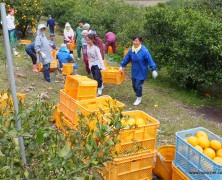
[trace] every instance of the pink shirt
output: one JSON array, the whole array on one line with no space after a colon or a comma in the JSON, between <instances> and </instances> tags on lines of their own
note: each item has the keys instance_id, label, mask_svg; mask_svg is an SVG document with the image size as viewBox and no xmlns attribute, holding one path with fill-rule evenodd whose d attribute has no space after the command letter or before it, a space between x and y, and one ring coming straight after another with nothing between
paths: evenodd
<instances>
[{"instance_id":1,"label":"pink shirt","mask_svg":"<svg viewBox=\"0 0 222 180\"><path fill-rule=\"evenodd\" d=\"M105 37L106 41L111 42L115 42L116 40L116 36L113 32L109 32L105 34Z\"/></svg>"}]
</instances>

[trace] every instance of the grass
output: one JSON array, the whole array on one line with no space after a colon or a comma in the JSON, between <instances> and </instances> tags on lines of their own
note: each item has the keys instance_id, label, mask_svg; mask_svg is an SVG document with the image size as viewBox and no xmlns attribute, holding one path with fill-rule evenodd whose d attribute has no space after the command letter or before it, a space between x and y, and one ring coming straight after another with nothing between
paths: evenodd
<instances>
[{"instance_id":1,"label":"grass","mask_svg":"<svg viewBox=\"0 0 222 180\"><path fill-rule=\"evenodd\" d=\"M132 89L130 77L130 70L128 67L127 72L127 80L123 83L119 85L105 84L104 95L109 95L124 103L126 106L125 110L141 110L149 114L160 121L160 126L158 129L157 147L166 144L175 144L175 132L200 126L202 126L222 136L221 127L222 129L222 124L217 122L207 120L200 114L196 112L196 108L202 105L211 104L216 101L216 104L221 104L221 101L205 97L200 97L196 92L186 91L171 84L168 78L164 76L163 71L156 80L152 79L150 75L144 83L143 90L143 100L142 104L136 107L132 105L135 99L135 95ZM56 104L59 103L59 92L64 86L64 81L56 74L51 74L52 78L58 82L54 83L49 83L45 82L41 73L33 73L31 59L26 57L24 49L25 47L23 46L19 48L21 58L13 57L15 76L16 78L17 92L24 93L26 94L26 103L31 104L37 100L42 92L48 92L49 100ZM5 91L9 88L9 82L7 68L3 62L0 67L0 92ZM78 73L81 75L86 75L86 73L83 61L77 61L79 68ZM58 46L63 42L63 38L57 30L55 40ZM0 48L4 48L1 45Z\"/></svg>"}]
</instances>

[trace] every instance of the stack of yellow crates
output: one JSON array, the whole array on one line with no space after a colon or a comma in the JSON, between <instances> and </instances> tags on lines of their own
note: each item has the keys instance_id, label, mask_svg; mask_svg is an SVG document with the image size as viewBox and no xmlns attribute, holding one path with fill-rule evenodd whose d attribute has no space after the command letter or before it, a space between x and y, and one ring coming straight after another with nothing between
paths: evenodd
<instances>
[{"instance_id":1,"label":"stack of yellow crates","mask_svg":"<svg viewBox=\"0 0 222 180\"><path fill-rule=\"evenodd\" d=\"M57 106L57 109L55 113L56 124L59 128L63 127L61 125L61 121L65 122L66 124L71 122L70 126L75 127L78 123L80 113L81 114L85 116L83 117L88 117L90 114L95 113L98 115L102 115L101 110L105 113L109 113L109 108L106 103L109 103L110 107L116 107L123 108L124 104L114 100L109 96L104 96L96 97L97 93L97 81L91 79L85 76L72 75L68 75L66 78L65 86L63 90L60 90L60 102ZM63 117L58 116L63 113ZM95 124L91 124L92 127Z\"/></svg>"},{"instance_id":2,"label":"stack of yellow crates","mask_svg":"<svg viewBox=\"0 0 222 180\"><path fill-rule=\"evenodd\" d=\"M115 146L115 151L118 151L118 156L111 163L107 163L106 167L103 170L103 174L106 180L111 180L116 179L114 180L131 179L140 180L144 179L145 180L152 179L152 172L154 164L154 157L156 154L155 148L156 142L157 129L159 125L158 121L144 112L142 111L137 110L133 111L122 112L123 116L123 119L129 118L134 119L135 122L138 119L143 119L146 124L139 126L135 126L131 128L126 128L121 130L119 137L120 142ZM108 121L109 115L106 116Z\"/></svg>"}]
</instances>

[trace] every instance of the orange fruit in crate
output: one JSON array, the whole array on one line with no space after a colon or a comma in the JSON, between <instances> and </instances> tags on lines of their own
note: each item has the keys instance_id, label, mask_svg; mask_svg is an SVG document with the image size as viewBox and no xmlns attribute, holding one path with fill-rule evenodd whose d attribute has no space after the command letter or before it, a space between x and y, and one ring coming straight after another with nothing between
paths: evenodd
<instances>
[{"instance_id":1,"label":"orange fruit in crate","mask_svg":"<svg viewBox=\"0 0 222 180\"><path fill-rule=\"evenodd\" d=\"M135 123L135 125L139 127L142 126L146 125L146 123L144 119L140 118L138 118Z\"/></svg>"},{"instance_id":2,"label":"orange fruit in crate","mask_svg":"<svg viewBox=\"0 0 222 180\"><path fill-rule=\"evenodd\" d=\"M198 138L194 136L190 136L187 140L187 142L193 146L199 145L198 144Z\"/></svg>"},{"instance_id":3,"label":"orange fruit in crate","mask_svg":"<svg viewBox=\"0 0 222 180\"><path fill-rule=\"evenodd\" d=\"M216 151L220 149L222 148L220 147L222 147L220 142L217 140L214 140L210 141L210 147Z\"/></svg>"},{"instance_id":4,"label":"orange fruit in crate","mask_svg":"<svg viewBox=\"0 0 222 180\"><path fill-rule=\"evenodd\" d=\"M222 165L222 158L220 157L217 157L213 158L213 161L217 163L218 164Z\"/></svg>"},{"instance_id":5,"label":"orange fruit in crate","mask_svg":"<svg viewBox=\"0 0 222 180\"><path fill-rule=\"evenodd\" d=\"M136 121L134 118L129 118L129 119L125 121L126 129L128 129L135 125Z\"/></svg>"},{"instance_id":6,"label":"orange fruit in crate","mask_svg":"<svg viewBox=\"0 0 222 180\"><path fill-rule=\"evenodd\" d=\"M194 147L196 148L196 149L202 153L203 153L203 148L200 146L198 145Z\"/></svg>"},{"instance_id":7,"label":"orange fruit in crate","mask_svg":"<svg viewBox=\"0 0 222 180\"><path fill-rule=\"evenodd\" d=\"M211 148L208 148L204 149L203 153L210 158L213 159L216 155L215 151Z\"/></svg>"},{"instance_id":8,"label":"orange fruit in crate","mask_svg":"<svg viewBox=\"0 0 222 180\"><path fill-rule=\"evenodd\" d=\"M199 147L200 145L203 149L211 147L210 146L210 142L206 137L202 136L198 138L199 142Z\"/></svg>"},{"instance_id":9,"label":"orange fruit in crate","mask_svg":"<svg viewBox=\"0 0 222 180\"><path fill-rule=\"evenodd\" d=\"M222 149L219 149L216 153L216 155L217 157L221 157L222 159Z\"/></svg>"},{"instance_id":10,"label":"orange fruit in crate","mask_svg":"<svg viewBox=\"0 0 222 180\"><path fill-rule=\"evenodd\" d=\"M196 134L196 136L197 138L202 137L202 136L207 138L208 140L208 136L206 132L202 131L198 131Z\"/></svg>"}]
</instances>

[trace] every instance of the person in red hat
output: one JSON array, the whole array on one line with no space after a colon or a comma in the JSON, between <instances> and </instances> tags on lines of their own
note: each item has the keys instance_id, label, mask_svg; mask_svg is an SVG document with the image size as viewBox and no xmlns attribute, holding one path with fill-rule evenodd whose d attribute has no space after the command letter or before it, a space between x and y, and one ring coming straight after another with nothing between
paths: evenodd
<instances>
[{"instance_id":1,"label":"person in red hat","mask_svg":"<svg viewBox=\"0 0 222 180\"><path fill-rule=\"evenodd\" d=\"M8 15L6 16L6 20L9 36L10 42L13 49L14 56L15 54L16 56L20 53L16 51L17 36L16 35L15 23L14 10L13 8L9 8L8 11Z\"/></svg>"}]
</instances>

